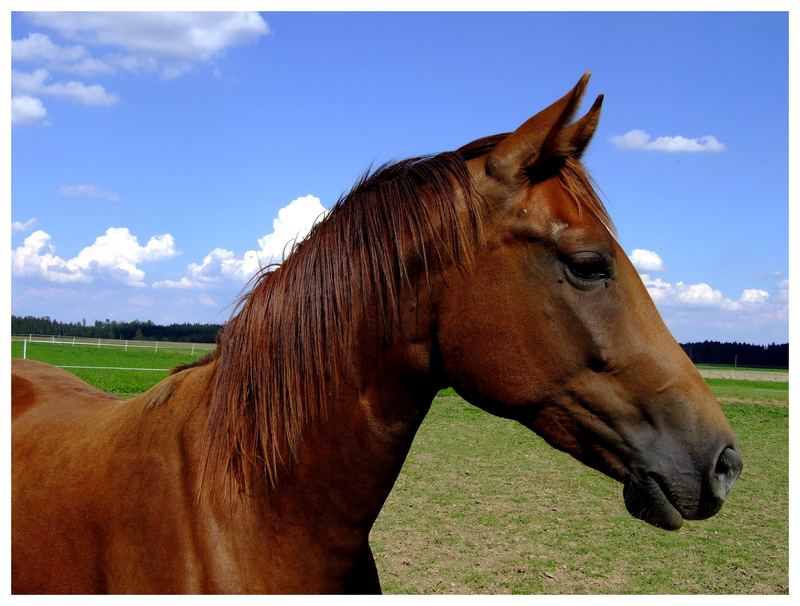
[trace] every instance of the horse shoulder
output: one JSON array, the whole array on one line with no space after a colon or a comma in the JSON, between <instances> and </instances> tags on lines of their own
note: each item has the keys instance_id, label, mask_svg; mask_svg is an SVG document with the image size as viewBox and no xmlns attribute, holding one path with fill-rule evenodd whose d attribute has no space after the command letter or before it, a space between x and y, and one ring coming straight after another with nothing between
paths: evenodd
<instances>
[{"instance_id":1,"label":"horse shoulder","mask_svg":"<svg viewBox=\"0 0 800 606\"><path fill-rule=\"evenodd\" d=\"M189 592L203 589L202 573L194 555L194 487L196 456L189 447L199 441L198 431L203 424L202 395L207 391L205 381L196 382L193 375L204 374L198 370L173 375L135 399L123 400L94 389L63 371L41 363L13 364L14 421L13 426L14 478L13 546L15 591L84 593L103 592ZM50 554L41 562L42 553Z\"/></svg>"}]
</instances>

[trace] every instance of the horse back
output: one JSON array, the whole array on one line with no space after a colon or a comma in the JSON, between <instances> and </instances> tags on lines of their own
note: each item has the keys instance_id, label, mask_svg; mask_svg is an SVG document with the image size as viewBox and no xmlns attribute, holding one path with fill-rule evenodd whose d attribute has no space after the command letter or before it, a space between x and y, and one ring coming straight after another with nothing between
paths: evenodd
<instances>
[{"instance_id":1,"label":"horse back","mask_svg":"<svg viewBox=\"0 0 800 606\"><path fill-rule=\"evenodd\" d=\"M11 379L12 393L11 403L12 421L31 409L49 402L56 402L63 406L68 403L91 406L112 401L119 401L119 398L96 389L83 381L73 374L56 367L36 361L13 359L12 364L12 375Z\"/></svg>"}]
</instances>

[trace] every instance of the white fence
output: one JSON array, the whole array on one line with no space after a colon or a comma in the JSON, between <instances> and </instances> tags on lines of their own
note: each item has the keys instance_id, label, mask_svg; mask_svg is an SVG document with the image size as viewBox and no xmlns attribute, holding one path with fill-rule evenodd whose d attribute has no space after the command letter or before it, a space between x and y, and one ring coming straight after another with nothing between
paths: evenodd
<instances>
[{"instance_id":1,"label":"white fence","mask_svg":"<svg viewBox=\"0 0 800 606\"><path fill-rule=\"evenodd\" d=\"M34 334L24 335L17 334L11 336L12 341L23 341L29 343L47 343L80 346L107 347L116 347L125 349L132 348L148 348L156 351L173 349L190 350L191 354L198 352L206 352L216 348L216 343L198 343L163 341L123 340L97 338L75 337L71 336L39 335Z\"/></svg>"},{"instance_id":2,"label":"white fence","mask_svg":"<svg viewBox=\"0 0 800 606\"><path fill-rule=\"evenodd\" d=\"M127 351L129 349L151 349L155 352L173 350L180 350L188 352L192 355L205 353L214 349L217 344L209 343L199 343L160 341L123 340L77 337L69 337L50 335L38 335L34 334L22 335L16 334L11 337L12 342L22 342L23 349L22 358L27 360L27 350L28 344L45 344L78 346L100 348L109 347ZM60 368L71 368L142 371L170 371L166 368L103 367L96 366L59 365Z\"/></svg>"}]
</instances>

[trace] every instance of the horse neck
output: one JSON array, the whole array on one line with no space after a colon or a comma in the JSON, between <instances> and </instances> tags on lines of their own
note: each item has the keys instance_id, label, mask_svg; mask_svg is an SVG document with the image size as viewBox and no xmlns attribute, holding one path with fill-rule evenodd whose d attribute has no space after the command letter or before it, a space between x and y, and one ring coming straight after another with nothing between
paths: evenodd
<instances>
[{"instance_id":1,"label":"horse neck","mask_svg":"<svg viewBox=\"0 0 800 606\"><path fill-rule=\"evenodd\" d=\"M419 426L428 410L437 388L431 368L431 324L427 305L418 305L419 297L409 291L402 295L401 313L388 337L367 317L353 341L348 364L337 394L323 418L306 434L287 478L279 479L272 498L288 502L297 499L307 511L315 511L334 527L336 523L368 531L377 516L397 477Z\"/></svg>"}]
</instances>

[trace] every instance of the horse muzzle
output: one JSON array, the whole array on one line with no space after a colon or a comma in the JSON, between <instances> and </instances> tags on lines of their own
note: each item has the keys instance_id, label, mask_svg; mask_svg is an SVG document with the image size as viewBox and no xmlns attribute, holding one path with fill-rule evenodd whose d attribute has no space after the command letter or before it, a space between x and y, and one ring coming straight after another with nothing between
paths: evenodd
<instances>
[{"instance_id":1,"label":"horse muzzle","mask_svg":"<svg viewBox=\"0 0 800 606\"><path fill-rule=\"evenodd\" d=\"M712 465L697 476L698 480L692 483L699 487L687 486L688 482L671 479L665 474L657 473L648 473L638 477L631 476L624 484L623 496L626 507L631 515L662 529L677 530L682 526L684 520L699 520L709 518L719 511L741 472L743 464L741 454L735 446L725 446L714 459ZM699 495L692 499L691 494Z\"/></svg>"}]
</instances>

